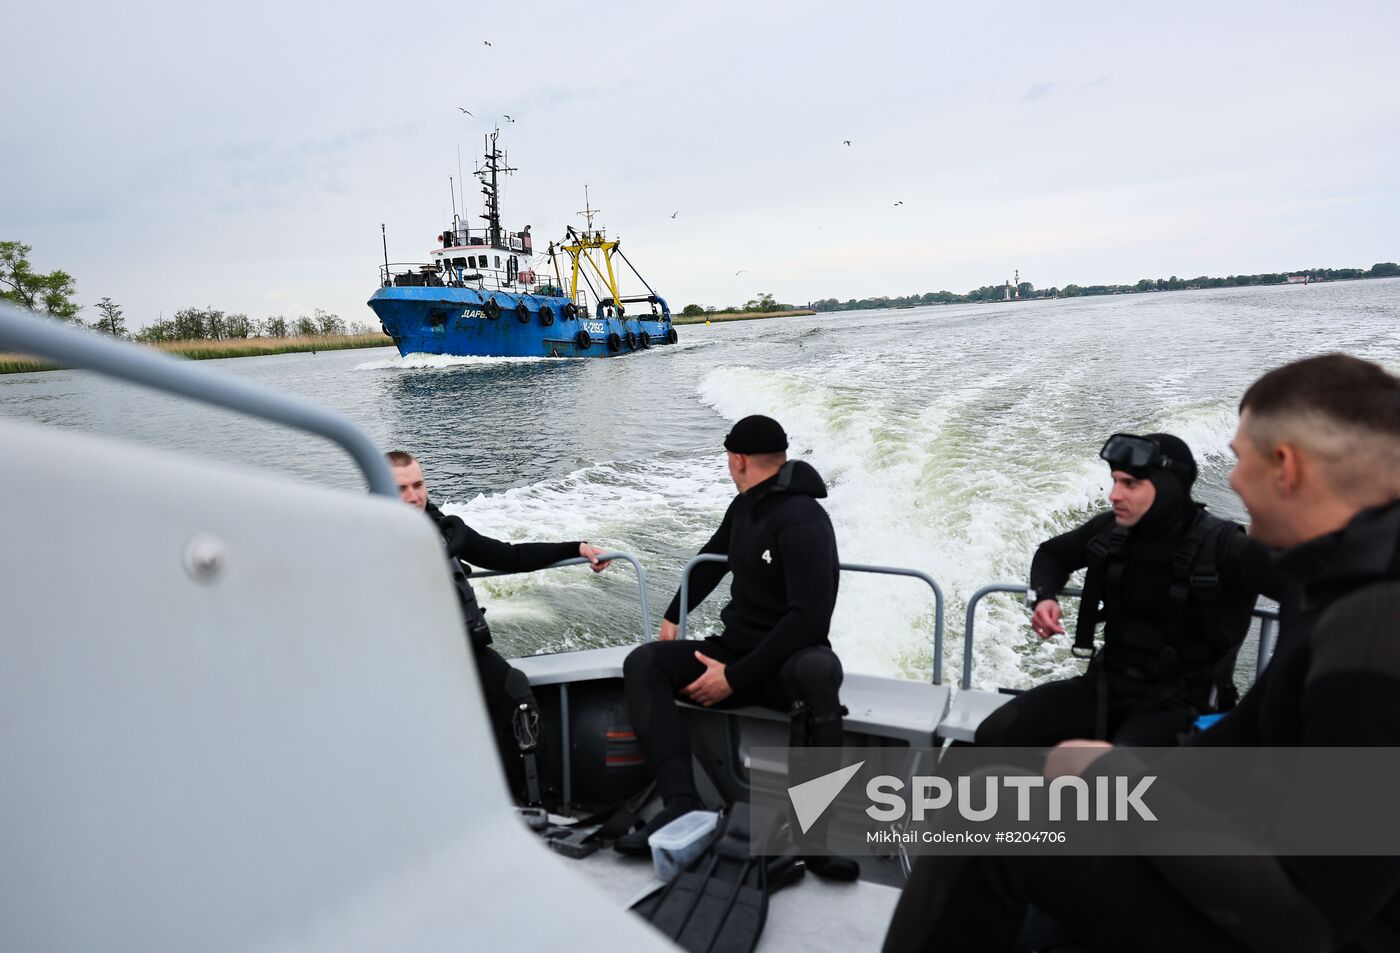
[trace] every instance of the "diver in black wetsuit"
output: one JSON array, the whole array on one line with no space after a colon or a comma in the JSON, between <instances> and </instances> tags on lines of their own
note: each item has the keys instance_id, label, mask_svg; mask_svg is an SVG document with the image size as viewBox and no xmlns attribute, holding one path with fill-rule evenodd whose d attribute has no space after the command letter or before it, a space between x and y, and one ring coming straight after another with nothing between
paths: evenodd
<instances>
[{"instance_id":1,"label":"diver in black wetsuit","mask_svg":"<svg viewBox=\"0 0 1400 953\"><path fill-rule=\"evenodd\" d=\"M490 647L492 639L483 608L479 606L467 575L473 565L489 570L521 572L539 569L579 555L589 559L595 573L606 569L610 563L597 558L604 551L585 542L509 544L477 533L456 516L445 515L428 500L425 480L418 460L404 451L391 451L387 456L403 501L427 513L442 535L496 741L510 787L532 805L540 801L538 775L532 776L535 759L544 760L539 749L544 740L540 729L537 705L526 676Z\"/></svg>"},{"instance_id":2,"label":"diver in black wetsuit","mask_svg":"<svg viewBox=\"0 0 1400 953\"><path fill-rule=\"evenodd\" d=\"M1198 471L1190 450L1179 438L1162 433L1140 437L1118 434L1109 439L1100 454L1113 471L1112 510L1040 545L1031 564L1031 583L1037 600L1031 626L1044 639L1064 632L1057 595L1073 571L1089 566L1075 639L1075 655L1094 657L1085 674L1032 688L989 715L976 732L979 745L1043 747L1071 738L1105 738L1121 744L1169 746L1175 743L1201 712L1230 709L1236 698L1232 667L1259 592L1280 600L1290 587L1263 546L1245 536L1238 524L1211 515L1189 496ZM1093 655L1094 628L1106 622L1102 650Z\"/></svg>"},{"instance_id":3,"label":"diver in black wetsuit","mask_svg":"<svg viewBox=\"0 0 1400 953\"><path fill-rule=\"evenodd\" d=\"M692 771L690 736L674 702L678 695L703 706L761 705L792 714L794 744L825 749L840 748L844 735L839 690L844 674L827 637L839 583L839 561L833 527L819 500L827 495L824 481L807 462L786 460L787 436L777 421L757 414L737 422L725 440L731 478L740 491L725 513L722 524L700 552L727 555L729 564L703 563L693 571L687 612L704 600L728 572L733 574L731 599L722 611L723 633L700 642L676 641L680 609L679 591L668 606L658 641L637 647L624 664L625 689L632 721L657 780L664 808L645 828L618 840L616 847L624 853L645 852L648 836L667 822L702 806ZM808 870L831 879L855 879L860 870L854 861L837 857L809 857ZM820 774L819 756L803 767Z\"/></svg>"},{"instance_id":4,"label":"diver in black wetsuit","mask_svg":"<svg viewBox=\"0 0 1400 953\"><path fill-rule=\"evenodd\" d=\"M1185 743L1184 756L1193 747L1400 747L1400 379L1372 363L1336 353L1302 360L1267 373L1245 393L1233 447L1238 459L1229 481L1251 514L1251 535L1266 545L1285 547L1278 564L1298 584L1298 595L1283 606L1278 647L1266 670L1229 714ZM1353 953L1400 949L1400 856L1188 856L1166 857L980 856L966 858L921 857L908 881L884 944L885 953L986 952L1027 949L1016 940L1031 905L1049 917L1061 932L1059 943L1086 950L1224 953L1283 950ZM1130 753L1101 742L1078 742L1051 750L1045 776L1116 774ZM1284 795L1273 778L1231 777L1230 821L1247 826L1261 806ZM1170 755L1152 764L1163 785L1176 783ZM1210 778L1205 792L1181 789L1204 805L1223 779Z\"/></svg>"}]
</instances>

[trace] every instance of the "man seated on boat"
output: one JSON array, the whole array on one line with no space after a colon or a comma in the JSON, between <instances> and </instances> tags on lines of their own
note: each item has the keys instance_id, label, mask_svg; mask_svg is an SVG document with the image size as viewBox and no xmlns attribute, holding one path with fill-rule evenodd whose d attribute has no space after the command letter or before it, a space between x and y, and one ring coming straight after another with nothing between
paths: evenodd
<instances>
[{"instance_id":1,"label":"man seated on boat","mask_svg":"<svg viewBox=\"0 0 1400 953\"><path fill-rule=\"evenodd\" d=\"M1232 448L1238 459L1229 480L1250 513L1252 537L1281 549L1280 566L1299 586L1299 599L1283 617L1278 649L1263 673L1233 711L1178 749L1178 760L1195 748L1400 747L1400 382L1376 364L1334 353L1292 363L1263 375L1244 395ZM884 947L887 952L1011 950L1029 904L1048 915L1074 945L1099 950L1230 951L1374 951L1400 949L1400 856L1233 856L1111 857L978 855L970 858L925 857L917 864L901 898ZM1100 741L1076 741L1053 748L1045 766L1046 777L1118 772L1132 754ZM1287 792L1271 779L1246 774L1231 779L1209 778L1205 798L1229 780L1241 830ZM1152 764L1163 785L1181 780L1168 756Z\"/></svg>"},{"instance_id":2,"label":"man seated on boat","mask_svg":"<svg viewBox=\"0 0 1400 953\"><path fill-rule=\"evenodd\" d=\"M1074 639L1075 655L1093 658L1083 675L1034 687L993 712L976 731L976 743L986 746L1046 747L1069 738L1093 737L1125 744L1168 746L1176 743L1200 713L1229 710L1237 696L1232 674L1237 651L1248 631L1258 593L1281 599L1290 584L1273 566L1266 548L1246 536L1238 524L1212 515L1190 497L1198 469L1188 445L1174 435L1113 435L1100 451L1112 474L1111 509L1040 545L1031 564L1031 581L1036 600L1031 626L1043 640L1065 632L1057 596L1072 572L1088 566ZM1102 649L1094 653L1094 632L1099 622L1106 622Z\"/></svg>"},{"instance_id":3,"label":"man seated on boat","mask_svg":"<svg viewBox=\"0 0 1400 953\"><path fill-rule=\"evenodd\" d=\"M538 750L542 741L538 708L526 676L490 647L493 640L485 616L467 576L473 566L495 571L528 572L579 556L588 559L594 572L601 572L611 564L598 558L605 550L581 542L511 544L478 534L459 517L446 515L430 502L420 463L409 453L396 450L386 454L403 501L426 513L443 538L466 629L500 755L512 791L532 806L540 803L542 794L535 763L544 761Z\"/></svg>"},{"instance_id":4,"label":"man seated on boat","mask_svg":"<svg viewBox=\"0 0 1400 953\"><path fill-rule=\"evenodd\" d=\"M617 841L618 851L644 853L649 835L666 823L702 806L693 774L690 736L675 703L677 697L705 706L763 705L794 715L794 734L811 747L840 748L843 737L840 687L844 673L827 637L839 583L839 558L832 524L818 500L828 495L822 478L807 462L787 460L788 438L778 421L756 414L736 423L724 441L730 475L739 492L701 553L727 555L729 563L702 563L692 572L687 612L702 602L729 571L733 576L730 601L721 612L724 631L699 643L677 640L680 611L679 591L667 608L658 641L637 647L624 662L625 689L632 722L657 780L664 808L646 827ZM846 858L812 857L807 864L818 875L854 880L859 866Z\"/></svg>"}]
</instances>

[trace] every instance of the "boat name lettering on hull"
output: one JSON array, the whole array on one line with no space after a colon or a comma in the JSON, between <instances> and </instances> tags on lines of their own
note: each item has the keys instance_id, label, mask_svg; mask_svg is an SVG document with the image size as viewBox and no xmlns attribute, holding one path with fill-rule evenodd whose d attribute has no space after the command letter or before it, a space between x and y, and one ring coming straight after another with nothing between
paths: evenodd
<instances>
[{"instance_id":1,"label":"boat name lettering on hull","mask_svg":"<svg viewBox=\"0 0 1400 953\"><path fill-rule=\"evenodd\" d=\"M587 332L594 335L603 335L606 330L604 322L592 321L583 321L580 326Z\"/></svg>"}]
</instances>

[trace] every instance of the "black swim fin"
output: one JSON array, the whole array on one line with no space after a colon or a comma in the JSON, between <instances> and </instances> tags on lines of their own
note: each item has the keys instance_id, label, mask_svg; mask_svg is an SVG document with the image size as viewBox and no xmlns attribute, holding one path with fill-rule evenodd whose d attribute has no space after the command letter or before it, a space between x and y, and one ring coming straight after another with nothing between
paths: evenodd
<instances>
[{"instance_id":1,"label":"black swim fin","mask_svg":"<svg viewBox=\"0 0 1400 953\"><path fill-rule=\"evenodd\" d=\"M638 902L632 908L689 953L751 953L757 944L766 921L771 858L750 855L751 816L749 803L738 802L729 809L721 831L709 847L669 884ZM800 870L784 868L780 880L789 883L800 876Z\"/></svg>"}]
</instances>

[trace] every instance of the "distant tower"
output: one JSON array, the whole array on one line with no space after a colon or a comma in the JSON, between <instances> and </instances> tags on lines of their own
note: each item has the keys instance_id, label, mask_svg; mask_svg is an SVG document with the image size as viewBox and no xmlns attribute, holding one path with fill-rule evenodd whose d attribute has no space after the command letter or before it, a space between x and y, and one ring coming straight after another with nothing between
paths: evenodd
<instances>
[{"instance_id":1,"label":"distant tower","mask_svg":"<svg viewBox=\"0 0 1400 953\"><path fill-rule=\"evenodd\" d=\"M1013 297L1019 301L1019 271L1017 268L1014 273L1015 277L1013 283Z\"/></svg>"}]
</instances>

